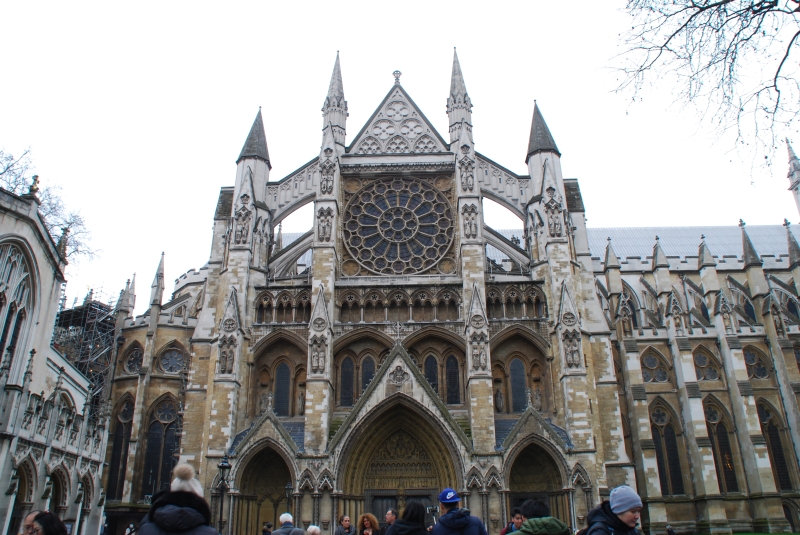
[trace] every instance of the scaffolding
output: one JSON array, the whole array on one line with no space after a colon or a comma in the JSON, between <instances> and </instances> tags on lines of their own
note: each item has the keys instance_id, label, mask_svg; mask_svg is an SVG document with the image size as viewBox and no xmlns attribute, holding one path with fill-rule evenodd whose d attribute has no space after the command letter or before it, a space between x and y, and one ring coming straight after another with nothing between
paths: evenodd
<instances>
[{"instance_id":1,"label":"scaffolding","mask_svg":"<svg viewBox=\"0 0 800 535\"><path fill-rule=\"evenodd\" d=\"M52 343L54 348L81 372L91 383L90 399L87 409L87 418L98 421L104 418L104 414L114 359L115 309L111 300L107 304L95 298L94 291L90 291L82 305L67 309L63 309L57 314Z\"/></svg>"}]
</instances>

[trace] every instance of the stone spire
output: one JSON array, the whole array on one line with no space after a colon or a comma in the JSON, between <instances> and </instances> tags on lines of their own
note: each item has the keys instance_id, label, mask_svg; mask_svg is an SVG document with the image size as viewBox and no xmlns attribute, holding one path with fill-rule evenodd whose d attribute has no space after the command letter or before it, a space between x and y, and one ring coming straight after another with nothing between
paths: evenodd
<instances>
[{"instance_id":1,"label":"stone spire","mask_svg":"<svg viewBox=\"0 0 800 535\"><path fill-rule=\"evenodd\" d=\"M531 156L540 152L553 152L560 157L560 153L539 108L537 103L535 102L529 141L529 145L526 159L526 163Z\"/></svg>"},{"instance_id":2,"label":"stone spire","mask_svg":"<svg viewBox=\"0 0 800 535\"><path fill-rule=\"evenodd\" d=\"M345 141L346 125L346 119L348 115L348 109L344 94L342 78L340 66L339 53L338 50L327 94L322 108L323 116L323 132L330 130L334 138L336 143L343 146Z\"/></svg>"},{"instance_id":3,"label":"stone spire","mask_svg":"<svg viewBox=\"0 0 800 535\"><path fill-rule=\"evenodd\" d=\"M739 224L742 231L743 253L743 260L745 268L755 265L757 266L761 266L762 262L752 243L746 230L744 221L740 219Z\"/></svg>"},{"instance_id":4,"label":"stone spire","mask_svg":"<svg viewBox=\"0 0 800 535\"><path fill-rule=\"evenodd\" d=\"M653 247L653 256L651 269L663 267L669 268L669 263L660 245L659 237L657 235L655 238L655 243Z\"/></svg>"},{"instance_id":5,"label":"stone spire","mask_svg":"<svg viewBox=\"0 0 800 535\"><path fill-rule=\"evenodd\" d=\"M701 234L701 241L699 245L698 252L698 271L704 267L709 266L715 266L717 265L705 241L705 236Z\"/></svg>"},{"instance_id":6,"label":"stone spire","mask_svg":"<svg viewBox=\"0 0 800 535\"><path fill-rule=\"evenodd\" d=\"M245 158L252 158L262 160L271 168L270 158L269 157L265 132L262 117L261 109L259 106L259 110L240 154L237 160L237 164Z\"/></svg>"},{"instance_id":7,"label":"stone spire","mask_svg":"<svg viewBox=\"0 0 800 535\"><path fill-rule=\"evenodd\" d=\"M605 259L604 263L606 269L613 268L620 269L620 262L618 257L613 249L611 242L611 238L609 236L607 246L605 254Z\"/></svg>"},{"instance_id":8,"label":"stone spire","mask_svg":"<svg viewBox=\"0 0 800 535\"><path fill-rule=\"evenodd\" d=\"M135 272L133 278L128 280L124 289L120 293L116 308L119 310L127 311L128 313L132 313L135 305Z\"/></svg>"},{"instance_id":9,"label":"stone spire","mask_svg":"<svg viewBox=\"0 0 800 535\"><path fill-rule=\"evenodd\" d=\"M162 251L160 262L153 282L151 286L151 292L150 305L161 305L165 287L164 272L164 254Z\"/></svg>"},{"instance_id":10,"label":"stone spire","mask_svg":"<svg viewBox=\"0 0 800 535\"><path fill-rule=\"evenodd\" d=\"M789 265L790 269L800 265L800 245L791 230L789 221L785 219L784 224L787 234L788 249L789 255Z\"/></svg>"},{"instance_id":11,"label":"stone spire","mask_svg":"<svg viewBox=\"0 0 800 535\"><path fill-rule=\"evenodd\" d=\"M457 54L454 47L454 54L451 79L451 84L450 93L447 100L447 110L449 121L450 139L451 143L460 138L460 126L463 120L471 130L472 125L471 120L471 114L472 104L467 92L463 76Z\"/></svg>"}]
</instances>

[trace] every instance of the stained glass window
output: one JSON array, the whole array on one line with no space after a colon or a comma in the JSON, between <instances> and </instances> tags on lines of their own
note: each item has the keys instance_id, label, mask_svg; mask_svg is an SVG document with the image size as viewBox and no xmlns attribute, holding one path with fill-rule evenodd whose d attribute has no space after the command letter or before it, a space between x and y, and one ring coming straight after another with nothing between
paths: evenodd
<instances>
[{"instance_id":1,"label":"stained glass window","mask_svg":"<svg viewBox=\"0 0 800 535\"><path fill-rule=\"evenodd\" d=\"M374 376L375 372L375 365L374 360L370 357L366 357L362 363L362 392L366 389L369 384Z\"/></svg>"},{"instance_id":2,"label":"stained glass window","mask_svg":"<svg viewBox=\"0 0 800 535\"><path fill-rule=\"evenodd\" d=\"M429 355L426 359L424 364L425 372L425 376L434 391L438 393L438 364L436 359L433 355Z\"/></svg>"},{"instance_id":3,"label":"stained glass window","mask_svg":"<svg viewBox=\"0 0 800 535\"><path fill-rule=\"evenodd\" d=\"M342 406L349 407L353 405L354 397L354 365L352 360L350 357L346 357L342 362L340 376L341 391L340 394L340 405Z\"/></svg>"},{"instance_id":4,"label":"stained glass window","mask_svg":"<svg viewBox=\"0 0 800 535\"><path fill-rule=\"evenodd\" d=\"M526 380L524 366L522 362L519 358L515 358L511 361L510 370L510 378L512 401L512 408L513 412L521 412L525 410L527 405L526 394Z\"/></svg>"},{"instance_id":5,"label":"stained glass window","mask_svg":"<svg viewBox=\"0 0 800 535\"><path fill-rule=\"evenodd\" d=\"M146 446L141 494L142 498L150 496L159 490L169 487L172 470L177 462L180 446L178 407L176 402L168 399L160 402L156 407L151 416L146 439Z\"/></svg>"},{"instance_id":6,"label":"stained glass window","mask_svg":"<svg viewBox=\"0 0 800 535\"><path fill-rule=\"evenodd\" d=\"M447 393L446 391L447 404L461 404L460 390L459 367L456 357L451 355L447 358L445 371L446 375L446 381Z\"/></svg>"},{"instance_id":7,"label":"stained glass window","mask_svg":"<svg viewBox=\"0 0 800 535\"><path fill-rule=\"evenodd\" d=\"M290 399L291 379L289 366L284 362L277 367L276 373L274 403L274 411L277 416L289 416L290 406Z\"/></svg>"},{"instance_id":8,"label":"stained glass window","mask_svg":"<svg viewBox=\"0 0 800 535\"><path fill-rule=\"evenodd\" d=\"M664 408L657 406L651 412L651 428L655 449L662 494L666 496L683 494L685 493L680 459L678 439L669 414Z\"/></svg>"}]
</instances>

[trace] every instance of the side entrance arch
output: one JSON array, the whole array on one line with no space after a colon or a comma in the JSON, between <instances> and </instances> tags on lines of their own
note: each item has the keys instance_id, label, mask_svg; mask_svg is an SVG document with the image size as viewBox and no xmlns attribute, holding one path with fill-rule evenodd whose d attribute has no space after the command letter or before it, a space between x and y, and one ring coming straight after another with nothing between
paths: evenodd
<instances>
[{"instance_id":1,"label":"side entrance arch","mask_svg":"<svg viewBox=\"0 0 800 535\"><path fill-rule=\"evenodd\" d=\"M570 491L566 476L560 463L548 449L536 443L532 443L524 447L514 459L507 480L509 484L509 504L511 508L521 506L526 499L540 499L550 505L552 516L572 526L570 503Z\"/></svg>"},{"instance_id":2,"label":"side entrance arch","mask_svg":"<svg viewBox=\"0 0 800 535\"><path fill-rule=\"evenodd\" d=\"M238 485L239 493L233 503L234 510L231 516L234 520L231 533L256 534L261 532L264 523L271 522L277 529L280 514L291 510L291 504L287 504L285 493L285 485L294 481L289 467L280 453L271 447L267 446L248 459L244 468L240 472ZM212 513L216 515L219 508L218 501L216 506L212 506Z\"/></svg>"}]
</instances>

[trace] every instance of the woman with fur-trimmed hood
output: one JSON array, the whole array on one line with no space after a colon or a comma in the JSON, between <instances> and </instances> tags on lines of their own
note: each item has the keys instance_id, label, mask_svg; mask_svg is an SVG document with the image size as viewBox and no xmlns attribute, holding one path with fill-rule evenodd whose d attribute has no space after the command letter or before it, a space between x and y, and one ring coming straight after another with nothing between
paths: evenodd
<instances>
[{"instance_id":1,"label":"woman with fur-trimmed hood","mask_svg":"<svg viewBox=\"0 0 800 535\"><path fill-rule=\"evenodd\" d=\"M216 529L211 526L211 512L210 507L204 498L201 484L195 477L195 469L189 464L178 464L174 470L175 479L171 483L170 490L156 496L147 515L143 520L139 528L139 535L218 535Z\"/></svg>"}]
</instances>

